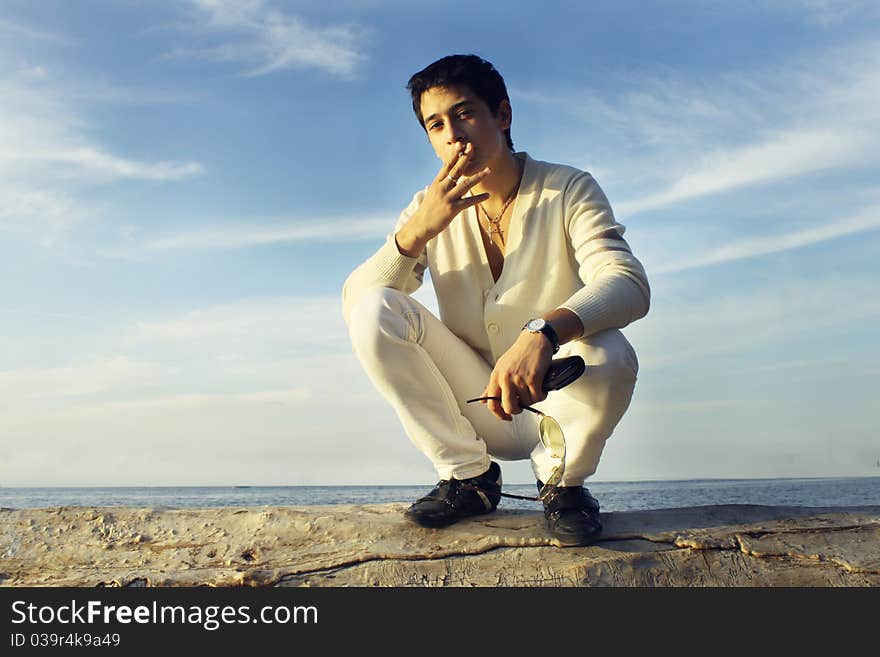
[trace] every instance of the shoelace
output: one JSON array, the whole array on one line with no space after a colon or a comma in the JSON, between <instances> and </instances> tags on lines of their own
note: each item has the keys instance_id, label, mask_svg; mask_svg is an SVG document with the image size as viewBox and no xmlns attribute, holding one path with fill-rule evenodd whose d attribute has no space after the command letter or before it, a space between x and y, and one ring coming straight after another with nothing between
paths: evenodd
<instances>
[{"instance_id":1,"label":"shoelace","mask_svg":"<svg viewBox=\"0 0 880 657\"><path fill-rule=\"evenodd\" d=\"M489 495L499 495L507 498L524 500L535 501L542 501L540 498L536 497L512 494L499 491L488 491L475 485L461 482L461 487L465 489L483 493Z\"/></svg>"},{"instance_id":2,"label":"shoelace","mask_svg":"<svg viewBox=\"0 0 880 657\"><path fill-rule=\"evenodd\" d=\"M458 491L462 484L462 482L454 479L448 480L441 480L436 487L437 492L436 497L445 501L450 501Z\"/></svg>"}]
</instances>

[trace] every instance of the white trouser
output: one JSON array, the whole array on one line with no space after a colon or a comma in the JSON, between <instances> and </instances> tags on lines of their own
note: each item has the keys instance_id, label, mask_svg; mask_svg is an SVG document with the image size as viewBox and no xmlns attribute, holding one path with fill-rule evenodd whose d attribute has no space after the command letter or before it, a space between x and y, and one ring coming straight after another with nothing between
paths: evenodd
<instances>
[{"instance_id":1,"label":"white trouser","mask_svg":"<svg viewBox=\"0 0 880 657\"><path fill-rule=\"evenodd\" d=\"M538 432L539 416L524 410L510 422L499 420L482 403L465 403L467 399L479 396L488 382L493 366L451 331L423 305L402 292L388 288L374 288L364 292L349 316L349 331L355 353L373 384L394 408L409 438L433 463L441 479L463 479L479 475L489 467L491 456L503 461L530 458L536 477L545 482L554 466L542 444ZM548 399L533 406L557 419L567 440L565 470L561 485L577 486L595 472L606 441L628 407L634 388L638 366L633 349L619 330L609 329L563 346L564 352L582 354L588 366L584 375L561 390L548 392Z\"/></svg>"}]
</instances>

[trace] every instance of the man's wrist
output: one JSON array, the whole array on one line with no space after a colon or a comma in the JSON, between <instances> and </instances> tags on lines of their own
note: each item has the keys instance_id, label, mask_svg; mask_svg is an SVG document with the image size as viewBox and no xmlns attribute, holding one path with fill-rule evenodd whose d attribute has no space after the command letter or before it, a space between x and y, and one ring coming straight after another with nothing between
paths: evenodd
<instances>
[{"instance_id":1,"label":"man's wrist","mask_svg":"<svg viewBox=\"0 0 880 657\"><path fill-rule=\"evenodd\" d=\"M546 338L550 345L553 354L558 352L560 345L558 336L555 330L550 323L542 318L536 318L528 321L523 327L523 329L535 334L540 333Z\"/></svg>"},{"instance_id":2,"label":"man's wrist","mask_svg":"<svg viewBox=\"0 0 880 657\"><path fill-rule=\"evenodd\" d=\"M405 224L395 235L395 241L399 252L403 255L410 257L419 257L428 241L415 234L413 230Z\"/></svg>"}]
</instances>

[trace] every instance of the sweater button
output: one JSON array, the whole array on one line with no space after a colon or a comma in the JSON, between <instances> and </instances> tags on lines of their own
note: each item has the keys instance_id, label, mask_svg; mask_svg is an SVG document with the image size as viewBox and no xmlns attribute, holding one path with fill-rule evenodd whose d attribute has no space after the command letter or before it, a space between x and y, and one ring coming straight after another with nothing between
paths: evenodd
<instances>
[{"instance_id":1,"label":"sweater button","mask_svg":"<svg viewBox=\"0 0 880 657\"><path fill-rule=\"evenodd\" d=\"M499 326L495 323L489 323L487 327L488 331L496 335L499 331Z\"/></svg>"}]
</instances>

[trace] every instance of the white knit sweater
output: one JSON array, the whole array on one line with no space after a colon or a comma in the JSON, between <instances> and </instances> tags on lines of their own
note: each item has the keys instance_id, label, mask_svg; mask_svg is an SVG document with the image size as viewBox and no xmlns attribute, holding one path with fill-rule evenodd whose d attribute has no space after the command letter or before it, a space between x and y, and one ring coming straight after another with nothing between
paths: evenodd
<instances>
[{"instance_id":1,"label":"white knit sweater","mask_svg":"<svg viewBox=\"0 0 880 657\"><path fill-rule=\"evenodd\" d=\"M591 175L575 168L534 160L525 153L515 154L526 161L520 186L512 211L503 268L497 283L493 279L480 233L475 207L461 212L442 233L431 240L418 258L400 254L394 236L421 204L426 190L417 193L380 249L351 273L343 287L343 313L346 321L362 290L377 286L390 287L411 294L421 286L425 267L429 268L439 306L441 321L492 364L515 342L525 322L557 308L568 308L581 318L585 337L608 328L621 328L647 314L650 296L646 273L622 237L625 227L615 221L608 199Z\"/></svg>"}]
</instances>

